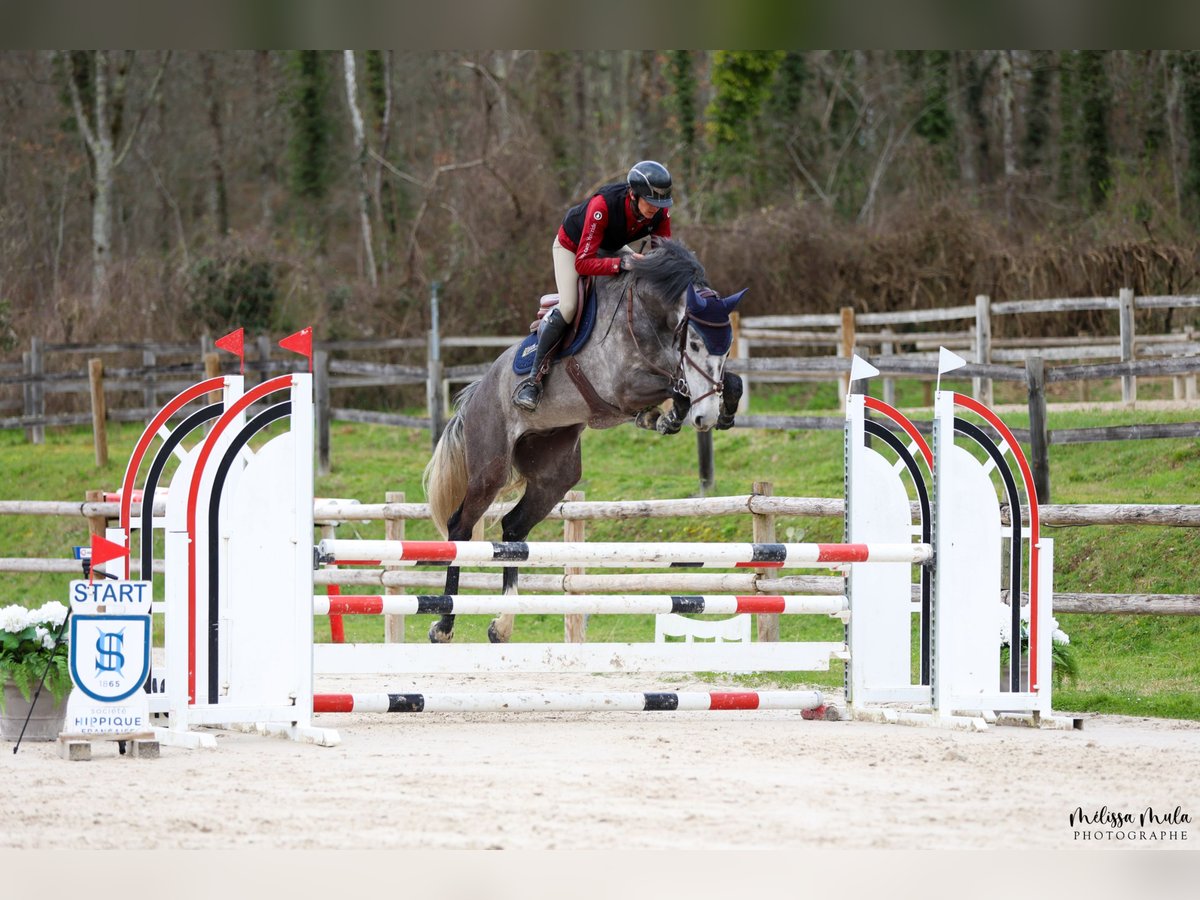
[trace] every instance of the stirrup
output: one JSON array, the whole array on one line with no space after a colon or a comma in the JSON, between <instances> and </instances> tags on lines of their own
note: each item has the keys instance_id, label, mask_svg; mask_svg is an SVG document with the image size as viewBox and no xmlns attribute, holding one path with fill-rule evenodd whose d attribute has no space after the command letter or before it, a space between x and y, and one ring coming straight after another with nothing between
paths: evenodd
<instances>
[{"instance_id":1,"label":"stirrup","mask_svg":"<svg viewBox=\"0 0 1200 900\"><path fill-rule=\"evenodd\" d=\"M531 376L522 381L515 390L512 397L512 405L530 412L535 411L541 399L543 392L543 386Z\"/></svg>"}]
</instances>

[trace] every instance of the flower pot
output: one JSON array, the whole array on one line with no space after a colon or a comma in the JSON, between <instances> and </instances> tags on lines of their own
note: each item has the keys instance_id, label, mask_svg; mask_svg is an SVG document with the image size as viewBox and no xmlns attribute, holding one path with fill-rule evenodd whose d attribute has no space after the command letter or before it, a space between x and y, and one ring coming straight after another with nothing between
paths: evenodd
<instances>
[{"instance_id":1,"label":"flower pot","mask_svg":"<svg viewBox=\"0 0 1200 900\"><path fill-rule=\"evenodd\" d=\"M4 711L0 715L0 739L15 742L21 735L21 730L25 726L24 741L52 741L57 739L62 730L65 719L67 702L66 696L60 703L44 685L35 705L25 698L14 683L7 680L4 685L5 699ZM29 719L27 728L25 724L27 714ZM34 710L30 716L31 704Z\"/></svg>"}]
</instances>

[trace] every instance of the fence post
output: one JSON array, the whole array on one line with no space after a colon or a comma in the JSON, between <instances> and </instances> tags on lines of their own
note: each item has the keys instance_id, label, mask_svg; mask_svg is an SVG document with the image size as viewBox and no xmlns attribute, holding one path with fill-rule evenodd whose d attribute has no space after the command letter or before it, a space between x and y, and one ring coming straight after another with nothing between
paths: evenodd
<instances>
[{"instance_id":1,"label":"fence post","mask_svg":"<svg viewBox=\"0 0 1200 900\"><path fill-rule=\"evenodd\" d=\"M386 643L403 643L405 639L405 615L385 615L385 635L384 639ZM390 541L400 541L405 539L406 519L388 514L385 518L385 538ZM404 503L406 496L405 492L395 491L387 491L385 495L385 504ZM393 586L388 586L384 589L386 594L394 594L403 593L400 588Z\"/></svg>"},{"instance_id":2,"label":"fence post","mask_svg":"<svg viewBox=\"0 0 1200 900\"><path fill-rule=\"evenodd\" d=\"M142 365L146 371L143 392L143 406L152 416L159 407L157 400L157 391L155 386L157 381L156 364L156 353L153 349L145 348L142 352Z\"/></svg>"},{"instance_id":3,"label":"fence post","mask_svg":"<svg viewBox=\"0 0 1200 900\"><path fill-rule=\"evenodd\" d=\"M991 336L990 295L977 295L975 299L976 310L975 335L975 362L979 364L990 364ZM993 383L991 378L977 377L973 379L974 398L990 408L993 404Z\"/></svg>"},{"instance_id":4,"label":"fence post","mask_svg":"<svg viewBox=\"0 0 1200 900\"><path fill-rule=\"evenodd\" d=\"M756 543L775 543L775 515L752 513L752 540ZM780 627L778 614L761 614L756 615L757 639L761 642L778 642ZM772 482L753 482L751 490L752 495L769 496L773 494ZM756 569L758 579L773 579L779 577L776 569Z\"/></svg>"},{"instance_id":5,"label":"fence post","mask_svg":"<svg viewBox=\"0 0 1200 900\"><path fill-rule=\"evenodd\" d=\"M431 446L436 447L445 425L444 402L442 395L442 367L440 351L439 313L438 308L440 283L436 281L432 283L430 303L431 315L431 326L428 333L427 409L429 414L431 435Z\"/></svg>"},{"instance_id":6,"label":"fence post","mask_svg":"<svg viewBox=\"0 0 1200 900\"><path fill-rule=\"evenodd\" d=\"M1120 339L1122 362L1132 362L1135 358L1134 295L1132 289L1122 288L1119 293ZM1125 403L1136 403L1136 377L1131 375L1122 376L1122 398Z\"/></svg>"},{"instance_id":7,"label":"fence post","mask_svg":"<svg viewBox=\"0 0 1200 900\"><path fill-rule=\"evenodd\" d=\"M895 406L895 378L885 375L882 380L882 400L889 405ZM895 343L890 339L895 335L889 325L885 326L880 332L889 339L882 341L879 354L884 357L895 355Z\"/></svg>"},{"instance_id":8,"label":"fence post","mask_svg":"<svg viewBox=\"0 0 1200 900\"><path fill-rule=\"evenodd\" d=\"M570 643L586 643L587 616L580 614L564 615L564 641ZM564 519L564 542L583 542L585 538L585 520ZM567 491L564 502L583 502L585 495L583 491ZM585 574L584 568L578 567L564 567L564 576Z\"/></svg>"},{"instance_id":9,"label":"fence post","mask_svg":"<svg viewBox=\"0 0 1200 900\"><path fill-rule=\"evenodd\" d=\"M104 537L107 529L108 519L104 516L99 515L87 517L89 534ZM104 490L87 490L85 493L85 501L89 503L100 503L104 502ZM152 576L143 576L148 580Z\"/></svg>"},{"instance_id":10,"label":"fence post","mask_svg":"<svg viewBox=\"0 0 1200 900\"><path fill-rule=\"evenodd\" d=\"M267 380L270 376L270 362L272 343L268 335L261 334L256 337L255 342L259 359L261 363L261 369L259 376L258 383Z\"/></svg>"},{"instance_id":11,"label":"fence post","mask_svg":"<svg viewBox=\"0 0 1200 900\"><path fill-rule=\"evenodd\" d=\"M26 385L26 414L34 417L45 418L44 352L43 340L36 336L31 338L26 368L29 375L33 380ZM45 427L41 423L30 427L28 431L28 440L35 445L43 445L45 438Z\"/></svg>"},{"instance_id":12,"label":"fence post","mask_svg":"<svg viewBox=\"0 0 1200 900\"><path fill-rule=\"evenodd\" d=\"M98 358L89 359L89 380L91 397L92 419L94 436L95 462L98 469L107 466L108 456L106 425L106 408L103 381L103 361Z\"/></svg>"},{"instance_id":13,"label":"fence post","mask_svg":"<svg viewBox=\"0 0 1200 900\"><path fill-rule=\"evenodd\" d=\"M217 377L221 374L220 368L220 355L213 351L206 351L202 356L204 371L204 376L205 380ZM208 401L210 404L222 402L223 397L221 391L213 391L208 394Z\"/></svg>"},{"instance_id":14,"label":"fence post","mask_svg":"<svg viewBox=\"0 0 1200 900\"><path fill-rule=\"evenodd\" d=\"M740 327L740 313L735 311L730 314L732 330L732 340L729 358L738 359L748 359L750 354L750 343L742 337ZM749 373L741 375L743 390L736 412L737 416L744 414L748 411L748 403L750 384Z\"/></svg>"},{"instance_id":15,"label":"fence post","mask_svg":"<svg viewBox=\"0 0 1200 900\"><path fill-rule=\"evenodd\" d=\"M315 350L314 358L315 420L317 435L317 475L327 475L331 472L330 455L331 409L330 392L329 355L327 350Z\"/></svg>"},{"instance_id":16,"label":"fence post","mask_svg":"<svg viewBox=\"0 0 1200 900\"><path fill-rule=\"evenodd\" d=\"M839 357L848 361L852 359L855 351L856 335L855 313L853 307L841 307L841 315ZM849 368L838 379L838 408L844 412L846 404L846 397L849 392Z\"/></svg>"},{"instance_id":17,"label":"fence post","mask_svg":"<svg viewBox=\"0 0 1200 900\"><path fill-rule=\"evenodd\" d=\"M736 312L730 312L730 324L733 329L733 337L730 346L730 359L746 359L750 354L750 345L742 340L742 313ZM742 395L738 399L737 415L742 415L748 408L748 399L750 395L750 384L748 376L742 376Z\"/></svg>"},{"instance_id":18,"label":"fence post","mask_svg":"<svg viewBox=\"0 0 1200 900\"><path fill-rule=\"evenodd\" d=\"M1032 473L1038 503L1050 503L1050 474L1048 454L1049 437L1046 405L1044 360L1039 357L1028 357L1026 362L1029 420L1030 450Z\"/></svg>"},{"instance_id":19,"label":"fence post","mask_svg":"<svg viewBox=\"0 0 1200 900\"><path fill-rule=\"evenodd\" d=\"M700 487L700 496L704 497L714 488L715 478L713 431L696 432L697 442L698 464Z\"/></svg>"}]
</instances>

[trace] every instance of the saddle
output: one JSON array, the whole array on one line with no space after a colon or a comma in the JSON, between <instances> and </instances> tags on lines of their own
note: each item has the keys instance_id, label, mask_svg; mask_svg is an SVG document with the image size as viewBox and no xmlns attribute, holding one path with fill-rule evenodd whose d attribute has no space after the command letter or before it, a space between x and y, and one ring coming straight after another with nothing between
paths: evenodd
<instances>
[{"instance_id":1,"label":"saddle","mask_svg":"<svg viewBox=\"0 0 1200 900\"><path fill-rule=\"evenodd\" d=\"M580 305L570 330L564 338L560 349L553 360L552 365L577 353L585 346L592 333L595 324L597 304L594 278L582 278L579 287ZM539 329L544 318L558 303L558 294L547 294L541 298L538 316L530 326L531 332L519 345L513 363L514 374L524 376L530 373L536 353Z\"/></svg>"}]
</instances>

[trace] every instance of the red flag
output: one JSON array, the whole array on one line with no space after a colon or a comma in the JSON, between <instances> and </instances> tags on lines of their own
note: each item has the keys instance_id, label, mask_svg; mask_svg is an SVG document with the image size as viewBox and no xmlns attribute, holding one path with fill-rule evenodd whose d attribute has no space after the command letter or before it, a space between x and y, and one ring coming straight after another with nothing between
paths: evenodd
<instances>
[{"instance_id":1,"label":"red flag","mask_svg":"<svg viewBox=\"0 0 1200 900\"><path fill-rule=\"evenodd\" d=\"M305 356L309 362L309 371L312 372L312 327L308 326L278 342L280 347Z\"/></svg>"},{"instance_id":2,"label":"red flag","mask_svg":"<svg viewBox=\"0 0 1200 900\"><path fill-rule=\"evenodd\" d=\"M129 556L129 551L126 547L106 539L94 533L91 537L91 549L90 570L93 575L96 567L114 559L123 558Z\"/></svg>"},{"instance_id":3,"label":"red flag","mask_svg":"<svg viewBox=\"0 0 1200 900\"><path fill-rule=\"evenodd\" d=\"M240 362L241 374L244 375L244 328L238 328L238 329L216 340L214 346L232 353L238 356Z\"/></svg>"}]
</instances>

